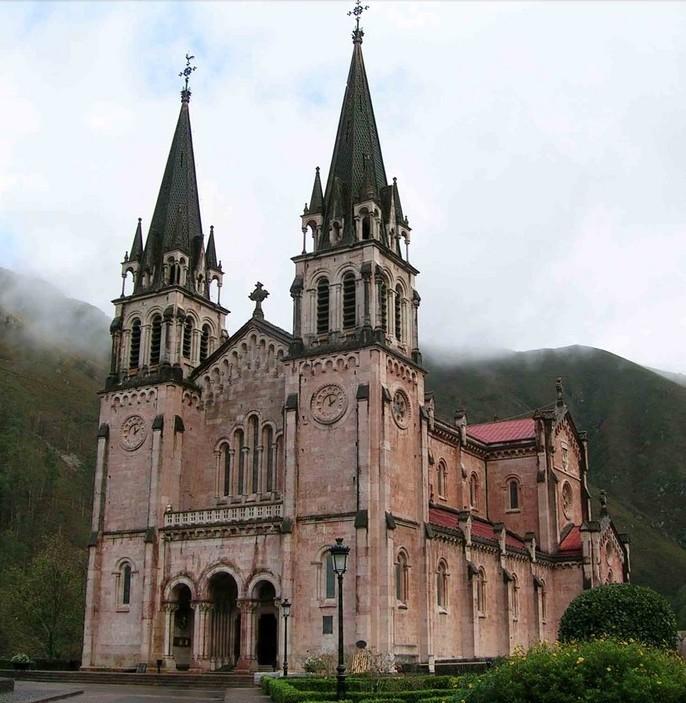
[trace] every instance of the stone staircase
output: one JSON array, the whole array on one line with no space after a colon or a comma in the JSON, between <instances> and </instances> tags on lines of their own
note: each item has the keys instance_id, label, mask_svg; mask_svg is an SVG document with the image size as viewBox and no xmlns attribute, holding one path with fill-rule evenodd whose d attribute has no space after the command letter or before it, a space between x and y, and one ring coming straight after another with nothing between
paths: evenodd
<instances>
[{"instance_id":1,"label":"stone staircase","mask_svg":"<svg viewBox=\"0 0 686 703\"><path fill-rule=\"evenodd\" d=\"M179 672L169 673L134 673L110 671L82 671L0 670L0 677L11 678L16 680L84 684L107 684L161 686L177 688L189 688L221 690L228 688L246 688L254 686L254 678L251 672L205 673Z\"/></svg>"}]
</instances>

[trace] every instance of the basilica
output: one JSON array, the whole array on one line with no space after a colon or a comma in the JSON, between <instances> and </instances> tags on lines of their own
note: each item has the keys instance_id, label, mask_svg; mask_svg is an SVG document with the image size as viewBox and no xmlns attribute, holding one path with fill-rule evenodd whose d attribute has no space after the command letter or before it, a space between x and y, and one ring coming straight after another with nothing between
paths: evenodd
<instances>
[{"instance_id":1,"label":"basilica","mask_svg":"<svg viewBox=\"0 0 686 703\"><path fill-rule=\"evenodd\" d=\"M337 590L329 547L340 537L350 549L344 592L344 637L349 647L363 640L372 651L420 664L494 657L556 637L560 617L574 596L599 584L630 579L629 539L617 533L603 503L597 519L591 513L587 440L566 408L561 380L551 382L551 404L526 417L471 425L464 409L441 418L427 392L418 335L420 300L416 269L408 259L411 229L402 206L398 181L387 179L362 51L363 29L353 31L352 58L325 186L318 170L301 221L302 249L294 258L292 330L282 329L264 318L266 288L258 282L251 294L253 317L229 331L220 296L224 275L214 232L202 230L191 129L189 81L182 90L180 112L146 238L141 220L122 264L123 292L113 303L111 368L101 394L82 662L84 668L128 669L162 660L167 670L270 669L281 664L284 644L280 603L291 601L287 647L292 670L301 669L306 656L335 650Z\"/></svg>"}]
</instances>

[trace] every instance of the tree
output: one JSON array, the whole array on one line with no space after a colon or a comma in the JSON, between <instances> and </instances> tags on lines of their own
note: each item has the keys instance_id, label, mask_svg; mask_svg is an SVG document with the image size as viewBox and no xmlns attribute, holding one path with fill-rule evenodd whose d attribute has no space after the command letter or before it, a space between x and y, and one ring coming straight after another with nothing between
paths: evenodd
<instances>
[{"instance_id":1,"label":"tree","mask_svg":"<svg viewBox=\"0 0 686 703\"><path fill-rule=\"evenodd\" d=\"M588 640L605 637L621 640L634 640L657 647L672 649L676 647L676 617L668 601L653 589L629 584L609 584L583 592L570 603L560 622L559 637L563 642Z\"/></svg>"},{"instance_id":2,"label":"tree","mask_svg":"<svg viewBox=\"0 0 686 703\"><path fill-rule=\"evenodd\" d=\"M14 651L25 650L36 656L43 656L50 659L79 657L82 631L84 602L83 589L85 570L85 553L70 544L60 535L48 537L26 567L12 567L6 574L1 602L3 627Z\"/></svg>"}]
</instances>

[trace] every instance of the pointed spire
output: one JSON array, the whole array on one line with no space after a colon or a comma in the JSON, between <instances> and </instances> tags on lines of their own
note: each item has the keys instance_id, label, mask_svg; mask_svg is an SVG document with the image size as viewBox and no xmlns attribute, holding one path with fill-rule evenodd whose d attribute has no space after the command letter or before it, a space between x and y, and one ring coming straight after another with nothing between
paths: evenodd
<instances>
[{"instance_id":1,"label":"pointed spire","mask_svg":"<svg viewBox=\"0 0 686 703\"><path fill-rule=\"evenodd\" d=\"M210 233L206 249L205 257L206 265L207 269L218 269L214 235L214 227L212 224L210 227Z\"/></svg>"},{"instance_id":2,"label":"pointed spire","mask_svg":"<svg viewBox=\"0 0 686 703\"><path fill-rule=\"evenodd\" d=\"M134 261L139 262L141 258L143 251L142 228L142 221L139 217L133 241L128 258L129 261Z\"/></svg>"},{"instance_id":3,"label":"pointed spire","mask_svg":"<svg viewBox=\"0 0 686 703\"><path fill-rule=\"evenodd\" d=\"M395 213L396 222L405 224L406 220L405 216L404 216L398 190L397 183L397 178L393 176L393 183L392 187L393 191L393 198Z\"/></svg>"},{"instance_id":4,"label":"pointed spire","mask_svg":"<svg viewBox=\"0 0 686 703\"><path fill-rule=\"evenodd\" d=\"M320 214L323 210L323 194L320 176L320 168L317 166L312 192L309 205L307 208L307 214Z\"/></svg>"},{"instance_id":5,"label":"pointed spire","mask_svg":"<svg viewBox=\"0 0 686 703\"><path fill-rule=\"evenodd\" d=\"M564 406L564 395L562 379L561 377L558 377L556 381L556 405L559 409Z\"/></svg>"}]
</instances>

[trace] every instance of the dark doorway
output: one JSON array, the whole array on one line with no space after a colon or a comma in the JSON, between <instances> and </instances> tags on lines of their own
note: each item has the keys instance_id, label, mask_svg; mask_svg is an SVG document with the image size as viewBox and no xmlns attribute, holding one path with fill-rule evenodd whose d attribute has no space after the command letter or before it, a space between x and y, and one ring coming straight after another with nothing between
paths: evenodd
<instances>
[{"instance_id":1,"label":"dark doorway","mask_svg":"<svg viewBox=\"0 0 686 703\"><path fill-rule=\"evenodd\" d=\"M258 665L276 666L277 644L277 623L276 616L272 613L264 613L259 616L258 625L257 656L257 661Z\"/></svg>"}]
</instances>

